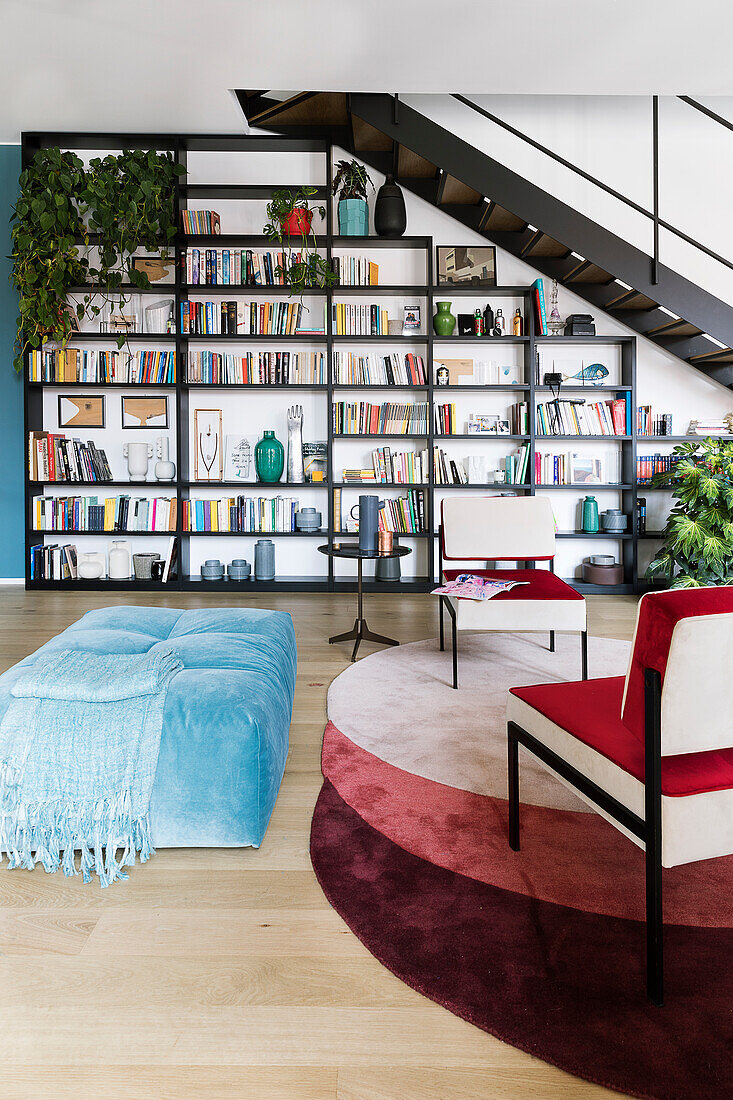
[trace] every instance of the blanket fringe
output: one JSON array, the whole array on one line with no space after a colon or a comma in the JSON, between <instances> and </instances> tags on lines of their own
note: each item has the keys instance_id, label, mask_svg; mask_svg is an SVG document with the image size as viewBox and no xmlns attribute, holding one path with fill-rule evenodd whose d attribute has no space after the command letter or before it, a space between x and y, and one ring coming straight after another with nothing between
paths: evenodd
<instances>
[{"instance_id":1,"label":"blanket fringe","mask_svg":"<svg viewBox=\"0 0 733 1100\"><path fill-rule=\"evenodd\" d=\"M61 868L68 878L81 873L86 884L97 874L101 887L106 887L118 879L128 879L125 867L133 866L138 854L141 863L147 861L154 852L151 840L149 814L133 817L131 791L125 790L110 798L99 799L89 803L60 801L25 806L17 800L21 772L7 763L0 766L0 861L7 856L9 869L20 867L31 870L39 861L49 875ZM76 868L76 850L80 850L80 868Z\"/></svg>"}]
</instances>

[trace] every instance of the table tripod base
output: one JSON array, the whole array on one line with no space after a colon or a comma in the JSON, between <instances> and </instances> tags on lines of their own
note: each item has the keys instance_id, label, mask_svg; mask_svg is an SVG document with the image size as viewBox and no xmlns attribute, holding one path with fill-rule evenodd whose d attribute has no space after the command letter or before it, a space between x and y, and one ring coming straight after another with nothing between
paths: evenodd
<instances>
[{"instance_id":1,"label":"table tripod base","mask_svg":"<svg viewBox=\"0 0 733 1100\"><path fill-rule=\"evenodd\" d=\"M362 640L372 641L384 645L394 646L400 644L397 640L381 635L370 630L365 619L361 618L356 618L354 626L350 631L329 638L329 643L332 644L337 642L348 641L353 639L355 642L351 658L352 662L356 660L357 653Z\"/></svg>"}]
</instances>

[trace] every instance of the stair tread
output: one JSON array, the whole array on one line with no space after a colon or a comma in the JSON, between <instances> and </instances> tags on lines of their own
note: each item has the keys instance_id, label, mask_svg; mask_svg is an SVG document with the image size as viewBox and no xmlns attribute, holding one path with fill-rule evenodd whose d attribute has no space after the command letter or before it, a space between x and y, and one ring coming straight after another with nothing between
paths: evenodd
<instances>
[{"instance_id":1,"label":"stair tread","mask_svg":"<svg viewBox=\"0 0 733 1100\"><path fill-rule=\"evenodd\" d=\"M659 304L644 293L634 290L625 291L616 299L608 304L609 310L622 310L620 309L640 311L656 308Z\"/></svg>"},{"instance_id":2,"label":"stair tread","mask_svg":"<svg viewBox=\"0 0 733 1100\"><path fill-rule=\"evenodd\" d=\"M522 231L526 228L527 222L500 205L490 200L481 223L481 228L503 231Z\"/></svg>"},{"instance_id":3,"label":"stair tread","mask_svg":"<svg viewBox=\"0 0 733 1100\"><path fill-rule=\"evenodd\" d=\"M571 250L565 245L546 234L539 229L532 237L521 253L522 257L536 256L539 257L566 257Z\"/></svg>"},{"instance_id":4,"label":"stair tread","mask_svg":"<svg viewBox=\"0 0 733 1100\"><path fill-rule=\"evenodd\" d=\"M596 285L605 285L614 279L614 275L601 267L589 261L581 261L575 270L568 275L564 280L565 284L578 283L582 283Z\"/></svg>"},{"instance_id":5,"label":"stair tread","mask_svg":"<svg viewBox=\"0 0 733 1100\"><path fill-rule=\"evenodd\" d=\"M473 188L463 183L455 177L449 174L445 174L442 184L439 201L440 205L450 204L465 205L477 205L483 201L483 196Z\"/></svg>"}]
</instances>

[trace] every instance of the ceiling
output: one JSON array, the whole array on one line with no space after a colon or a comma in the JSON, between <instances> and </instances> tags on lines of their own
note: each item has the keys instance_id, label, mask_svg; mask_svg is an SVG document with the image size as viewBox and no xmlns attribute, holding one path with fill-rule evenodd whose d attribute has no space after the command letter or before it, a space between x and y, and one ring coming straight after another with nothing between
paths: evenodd
<instances>
[{"instance_id":1,"label":"ceiling","mask_svg":"<svg viewBox=\"0 0 733 1100\"><path fill-rule=\"evenodd\" d=\"M733 6L720 0L698 0L692 11L687 0L465 0L459 4L436 0L217 0L122 0L2 0L2 39L0 43L0 142L16 142L22 130L43 130L237 132L245 127L231 88L283 87L330 90L518 94L684 94L712 97L733 95L729 48L733 32Z\"/></svg>"}]
</instances>

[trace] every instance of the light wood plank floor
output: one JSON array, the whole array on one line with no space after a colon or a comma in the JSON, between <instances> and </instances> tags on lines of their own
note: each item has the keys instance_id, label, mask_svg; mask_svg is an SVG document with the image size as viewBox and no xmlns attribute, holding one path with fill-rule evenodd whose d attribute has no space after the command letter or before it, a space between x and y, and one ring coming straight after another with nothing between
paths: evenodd
<instances>
[{"instance_id":1,"label":"light wood plank floor","mask_svg":"<svg viewBox=\"0 0 733 1100\"><path fill-rule=\"evenodd\" d=\"M288 764L273 818L261 850L171 850L132 870L129 882L104 890L43 872L0 871L0 1095L6 1100L205 1100L246 1097L255 1100L477 1100L611 1096L488 1036L404 986L369 955L325 901L311 871L308 852L310 818L321 783L319 758L328 683L349 663L346 646L328 646L326 638L354 622L354 596L293 595L249 597L247 603L291 611L298 636L298 679ZM112 602L108 595L40 594L0 587L0 671L10 666L88 610ZM437 631L436 602L428 596L370 596L365 610L372 626L408 642ZM596 597L589 599L590 634L631 638L635 608L633 598ZM148 593L126 602L172 606L226 605L232 599L188 596L159 598Z\"/></svg>"}]
</instances>

